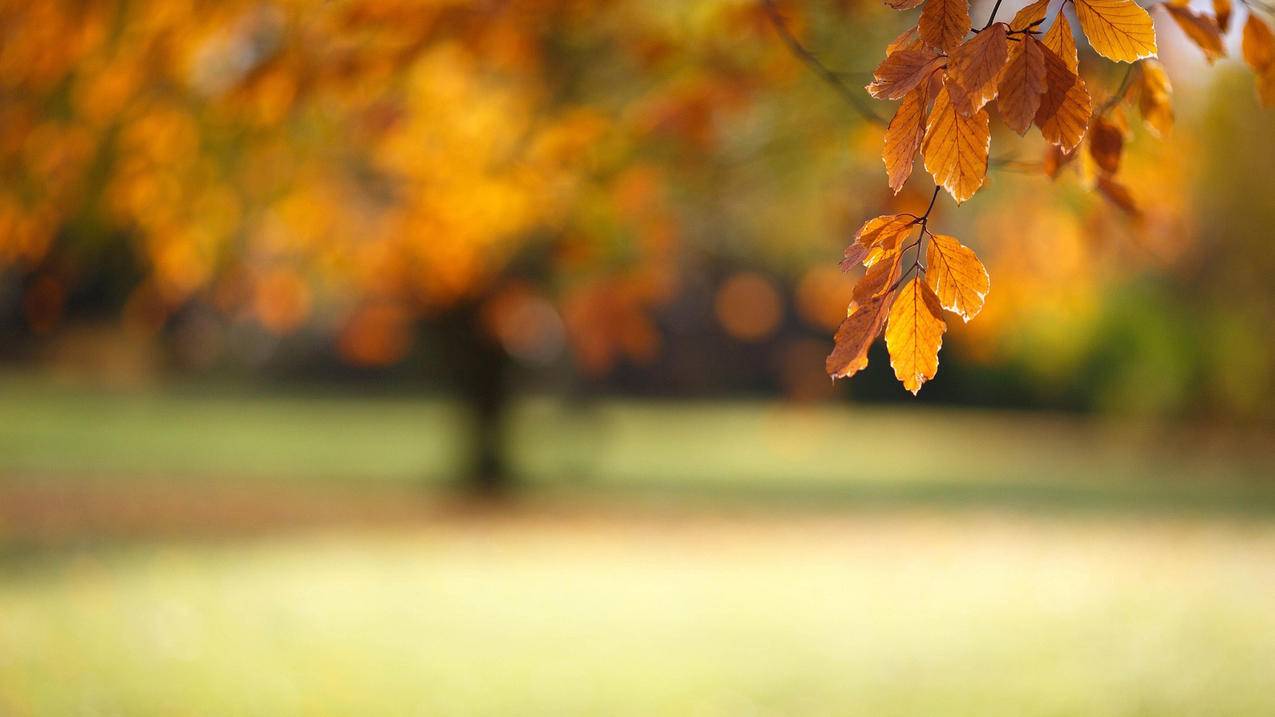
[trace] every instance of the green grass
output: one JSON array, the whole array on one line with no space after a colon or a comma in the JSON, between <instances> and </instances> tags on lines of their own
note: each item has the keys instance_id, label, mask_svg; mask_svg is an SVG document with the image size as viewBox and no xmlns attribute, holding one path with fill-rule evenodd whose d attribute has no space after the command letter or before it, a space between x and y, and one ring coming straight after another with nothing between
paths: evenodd
<instances>
[{"instance_id":1,"label":"green grass","mask_svg":"<svg viewBox=\"0 0 1275 717\"><path fill-rule=\"evenodd\" d=\"M1072 418L911 409L799 407L762 403L599 403L583 409L535 399L520 404L512 424L512 452L530 489L523 507L479 515L436 507L359 528L345 523L259 532L253 537L145 537L98 543L91 538L22 549L0 563L0 715L683 715L811 714L930 715L1275 715L1269 670L1275 659L1275 463L1262 435L1092 422ZM457 470L463 437L459 412L450 404L411 397L308 396L187 388L137 393L82 391L35 380L0 380L0 501L45 489L34 510L60 511L76 489L155 511L172 504L140 500L158 485L195 496L223 484L261 487L263 500L316 495L410 495L423 485L440 485ZM7 534L0 504L0 547Z\"/></svg>"}]
</instances>

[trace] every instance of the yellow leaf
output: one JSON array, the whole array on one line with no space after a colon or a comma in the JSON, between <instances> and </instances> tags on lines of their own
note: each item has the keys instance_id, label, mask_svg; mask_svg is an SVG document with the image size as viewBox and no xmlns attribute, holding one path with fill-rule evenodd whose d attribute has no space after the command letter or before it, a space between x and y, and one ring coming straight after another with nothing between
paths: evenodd
<instances>
[{"instance_id":1,"label":"yellow leaf","mask_svg":"<svg viewBox=\"0 0 1275 717\"><path fill-rule=\"evenodd\" d=\"M1049 4L1051 0L1036 0L1036 1L1024 7L1017 12L1009 24L1012 30L1022 30L1043 22L1046 17Z\"/></svg>"},{"instance_id":2,"label":"yellow leaf","mask_svg":"<svg viewBox=\"0 0 1275 717\"><path fill-rule=\"evenodd\" d=\"M890 187L896 195L902 188L913 170L914 158L921 144L924 135L926 120L926 88L919 87L906 95L885 131L883 159L887 172Z\"/></svg>"},{"instance_id":3,"label":"yellow leaf","mask_svg":"<svg viewBox=\"0 0 1275 717\"><path fill-rule=\"evenodd\" d=\"M1097 53L1113 61L1131 62L1156 55L1157 49L1154 28L1150 15L1133 0L1074 0L1074 4L1081 27L1090 44Z\"/></svg>"},{"instance_id":4,"label":"yellow leaf","mask_svg":"<svg viewBox=\"0 0 1275 717\"><path fill-rule=\"evenodd\" d=\"M1161 64L1155 60L1147 59L1140 64L1139 99L1139 107L1144 120L1153 134L1160 138L1166 136L1171 132L1174 120L1171 98L1172 89L1166 72Z\"/></svg>"},{"instance_id":5,"label":"yellow leaf","mask_svg":"<svg viewBox=\"0 0 1275 717\"><path fill-rule=\"evenodd\" d=\"M872 344L881 332L896 294L892 293L877 296L858 306L842 321L836 332L834 349L827 358L825 366L828 374L835 379L849 377L868 365L867 353Z\"/></svg>"},{"instance_id":6,"label":"yellow leaf","mask_svg":"<svg viewBox=\"0 0 1275 717\"><path fill-rule=\"evenodd\" d=\"M984 183L987 170L990 139L989 118L985 109L966 117L959 112L950 100L949 89L946 83L939 92L928 120L922 151L926 168L934 178L935 182L946 189L958 204L972 197Z\"/></svg>"},{"instance_id":7,"label":"yellow leaf","mask_svg":"<svg viewBox=\"0 0 1275 717\"><path fill-rule=\"evenodd\" d=\"M999 80L1000 90L997 104L1000 114L1006 125L1019 134L1024 135L1032 124L1047 86L1043 51L1038 42L1025 40L1016 43Z\"/></svg>"},{"instance_id":8,"label":"yellow leaf","mask_svg":"<svg viewBox=\"0 0 1275 717\"><path fill-rule=\"evenodd\" d=\"M951 52L948 61L948 77L960 91L960 102L955 102L956 96L952 97L960 112L967 116L980 109L996 96L997 88L996 81L1008 57L1007 25L1001 23L995 23L959 46Z\"/></svg>"},{"instance_id":9,"label":"yellow leaf","mask_svg":"<svg viewBox=\"0 0 1275 717\"><path fill-rule=\"evenodd\" d=\"M1196 44L1204 53L1209 64L1226 55L1220 31L1214 19L1192 11L1187 5L1166 4L1165 9L1190 40Z\"/></svg>"},{"instance_id":10,"label":"yellow leaf","mask_svg":"<svg viewBox=\"0 0 1275 717\"><path fill-rule=\"evenodd\" d=\"M969 0L926 0L919 22L919 29L922 39L930 46L938 50L949 51L956 47L970 31Z\"/></svg>"},{"instance_id":11,"label":"yellow leaf","mask_svg":"<svg viewBox=\"0 0 1275 717\"><path fill-rule=\"evenodd\" d=\"M897 250L903 240L912 230L916 223L916 218L908 214L895 214L878 216L865 222L856 233L854 240L847 248L841 265L843 270L847 270L861 261L865 266L871 266L883 257Z\"/></svg>"},{"instance_id":12,"label":"yellow leaf","mask_svg":"<svg viewBox=\"0 0 1275 717\"><path fill-rule=\"evenodd\" d=\"M1046 71L1047 89L1042 98L1035 120L1047 142L1058 145L1066 152L1071 152L1078 146L1083 138L1092 110L1092 102L1084 81L1067 67L1066 63L1051 50L1042 45ZM1036 42L1030 38L1025 38L1025 42Z\"/></svg>"},{"instance_id":13,"label":"yellow leaf","mask_svg":"<svg viewBox=\"0 0 1275 717\"><path fill-rule=\"evenodd\" d=\"M1090 126L1088 134L1090 155L1101 170L1106 173L1113 175L1117 173L1123 148L1124 138L1122 131L1114 124L1099 116L1095 116Z\"/></svg>"},{"instance_id":14,"label":"yellow leaf","mask_svg":"<svg viewBox=\"0 0 1275 717\"><path fill-rule=\"evenodd\" d=\"M1050 49L1061 59L1072 73L1078 73L1078 54L1074 36L1071 26L1065 15L1060 12L1056 15L1055 22L1040 40L1044 47Z\"/></svg>"},{"instance_id":15,"label":"yellow leaf","mask_svg":"<svg viewBox=\"0 0 1275 717\"><path fill-rule=\"evenodd\" d=\"M941 315L941 306L933 290L918 277L914 277L897 292L890 309L885 336L892 367L898 380L914 395L918 393L924 382L934 377L938 367L938 356L946 326Z\"/></svg>"},{"instance_id":16,"label":"yellow leaf","mask_svg":"<svg viewBox=\"0 0 1275 717\"><path fill-rule=\"evenodd\" d=\"M890 55L874 70L874 81L865 87L873 98L897 100L901 98L917 86L944 63L945 59L927 48L898 50Z\"/></svg>"},{"instance_id":17,"label":"yellow leaf","mask_svg":"<svg viewBox=\"0 0 1275 717\"><path fill-rule=\"evenodd\" d=\"M975 317L981 310L990 287L990 279L987 271L972 249L963 245L954 237L936 234L931 236L927 252L926 280L935 293L942 307L959 315L966 321Z\"/></svg>"}]
</instances>

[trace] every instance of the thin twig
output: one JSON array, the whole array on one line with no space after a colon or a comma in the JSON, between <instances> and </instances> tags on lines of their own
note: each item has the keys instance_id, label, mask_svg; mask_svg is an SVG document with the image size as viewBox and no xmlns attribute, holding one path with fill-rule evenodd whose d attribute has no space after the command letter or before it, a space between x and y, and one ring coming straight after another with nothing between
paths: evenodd
<instances>
[{"instance_id":1,"label":"thin twig","mask_svg":"<svg viewBox=\"0 0 1275 717\"><path fill-rule=\"evenodd\" d=\"M775 5L773 0L760 0L762 6L775 29L792 55L802 62L831 87L857 112L866 120L880 126L885 126L889 123L877 114L859 94L848 86L832 71L828 68L791 33Z\"/></svg>"},{"instance_id":2,"label":"thin twig","mask_svg":"<svg viewBox=\"0 0 1275 717\"><path fill-rule=\"evenodd\" d=\"M1116 106L1123 98L1129 89L1135 69L1140 63L1140 61L1128 64L1125 73L1119 86L1114 95L1105 102L1100 108L1097 114L1104 115Z\"/></svg>"},{"instance_id":3,"label":"thin twig","mask_svg":"<svg viewBox=\"0 0 1275 717\"><path fill-rule=\"evenodd\" d=\"M995 19L1003 0L997 0L986 23L982 29L985 30L989 28L994 23Z\"/></svg>"}]
</instances>

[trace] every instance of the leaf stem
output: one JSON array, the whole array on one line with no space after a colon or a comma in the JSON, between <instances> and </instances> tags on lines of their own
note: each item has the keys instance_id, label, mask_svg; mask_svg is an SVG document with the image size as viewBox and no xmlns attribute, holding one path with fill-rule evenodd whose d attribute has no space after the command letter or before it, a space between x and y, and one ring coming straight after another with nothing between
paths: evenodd
<instances>
[{"instance_id":1,"label":"leaf stem","mask_svg":"<svg viewBox=\"0 0 1275 717\"><path fill-rule=\"evenodd\" d=\"M783 42L791 54L805 65L841 96L843 100L867 121L883 127L888 124L886 120L875 113L865 100L847 85L833 72L827 67L793 35L774 4L774 0L760 0L760 4Z\"/></svg>"},{"instance_id":2,"label":"leaf stem","mask_svg":"<svg viewBox=\"0 0 1275 717\"><path fill-rule=\"evenodd\" d=\"M1003 0L997 0L986 23L981 30L987 30L994 23L995 19Z\"/></svg>"}]
</instances>

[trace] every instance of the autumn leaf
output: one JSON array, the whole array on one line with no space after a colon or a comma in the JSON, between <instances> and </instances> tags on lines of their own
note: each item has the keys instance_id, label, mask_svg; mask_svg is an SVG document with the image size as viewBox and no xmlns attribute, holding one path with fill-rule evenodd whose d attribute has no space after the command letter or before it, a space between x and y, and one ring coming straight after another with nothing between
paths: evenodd
<instances>
[{"instance_id":1,"label":"autumn leaf","mask_svg":"<svg viewBox=\"0 0 1275 717\"><path fill-rule=\"evenodd\" d=\"M851 312L840 324L834 336L834 348L826 360L825 367L828 374L835 379L850 377L868 365L868 351L874 341L880 335L897 293L888 293L874 297L854 308Z\"/></svg>"},{"instance_id":2,"label":"autumn leaf","mask_svg":"<svg viewBox=\"0 0 1275 717\"><path fill-rule=\"evenodd\" d=\"M1078 53L1070 23L1065 15L1059 12L1051 28L1041 37L1040 41L1044 47L1053 51L1065 64L1071 72L1078 73Z\"/></svg>"},{"instance_id":3,"label":"autumn leaf","mask_svg":"<svg viewBox=\"0 0 1275 717\"><path fill-rule=\"evenodd\" d=\"M897 250L888 256L873 264L855 286L853 290L851 308L865 304L872 299L886 292L898 281L901 271L902 252Z\"/></svg>"},{"instance_id":4,"label":"autumn leaf","mask_svg":"<svg viewBox=\"0 0 1275 717\"><path fill-rule=\"evenodd\" d=\"M918 87L906 95L885 131L883 158L890 187L896 195L902 188L911 174L915 157L924 136L926 123L926 88Z\"/></svg>"},{"instance_id":5,"label":"autumn leaf","mask_svg":"<svg viewBox=\"0 0 1275 717\"><path fill-rule=\"evenodd\" d=\"M1067 152L1073 151L1083 139L1092 109L1092 102L1084 81L1070 69L1058 55L1042 44L1046 73L1047 86L1035 118L1036 123L1046 141L1060 146ZM1037 42L1032 38L1025 38L1025 42Z\"/></svg>"},{"instance_id":6,"label":"autumn leaf","mask_svg":"<svg viewBox=\"0 0 1275 717\"><path fill-rule=\"evenodd\" d=\"M1233 9L1232 0L1213 0L1213 6L1217 26L1222 35L1228 32Z\"/></svg>"},{"instance_id":7,"label":"autumn leaf","mask_svg":"<svg viewBox=\"0 0 1275 717\"><path fill-rule=\"evenodd\" d=\"M892 367L898 379L908 391L916 395L924 383L935 376L938 366L938 356L946 326L941 315L941 305L933 290L918 277L914 277L897 292L890 309L885 336Z\"/></svg>"},{"instance_id":8,"label":"autumn leaf","mask_svg":"<svg viewBox=\"0 0 1275 717\"><path fill-rule=\"evenodd\" d=\"M948 60L948 79L960 90L951 96L958 111L967 116L983 108L997 93L997 79L1008 58L1007 26L1002 23L995 23L960 45L950 53Z\"/></svg>"},{"instance_id":9,"label":"autumn leaf","mask_svg":"<svg viewBox=\"0 0 1275 717\"><path fill-rule=\"evenodd\" d=\"M1118 171L1123 148L1124 138L1123 132L1116 125L1100 116L1095 116L1090 126L1088 134L1090 155L1101 170L1113 176Z\"/></svg>"},{"instance_id":10,"label":"autumn leaf","mask_svg":"<svg viewBox=\"0 0 1275 717\"><path fill-rule=\"evenodd\" d=\"M954 237L934 233L930 238L927 251L926 280L935 293L942 307L959 315L967 322L980 312L990 287L990 279L987 271L972 249L963 245Z\"/></svg>"},{"instance_id":11,"label":"autumn leaf","mask_svg":"<svg viewBox=\"0 0 1275 717\"><path fill-rule=\"evenodd\" d=\"M1256 75L1259 100L1263 106L1275 105L1275 39L1270 28L1250 11L1244 27L1242 43L1243 56Z\"/></svg>"},{"instance_id":12,"label":"autumn leaf","mask_svg":"<svg viewBox=\"0 0 1275 717\"><path fill-rule=\"evenodd\" d=\"M1039 43L1032 41L1022 41L1015 44L999 80L1000 90L996 105L1005 124L1020 135L1025 134L1032 124L1047 86L1044 56Z\"/></svg>"},{"instance_id":13,"label":"autumn leaf","mask_svg":"<svg viewBox=\"0 0 1275 717\"><path fill-rule=\"evenodd\" d=\"M927 48L900 50L889 55L874 71L874 81L865 87L873 98L898 100L916 87L945 62L944 58Z\"/></svg>"},{"instance_id":14,"label":"autumn leaf","mask_svg":"<svg viewBox=\"0 0 1275 717\"><path fill-rule=\"evenodd\" d=\"M971 22L969 12L969 0L927 0L920 16L919 29L922 39L930 46L938 50L949 51L958 46L969 31Z\"/></svg>"},{"instance_id":15,"label":"autumn leaf","mask_svg":"<svg viewBox=\"0 0 1275 717\"><path fill-rule=\"evenodd\" d=\"M990 139L989 118L986 110L981 110L968 117L961 114L950 100L949 88L946 83L939 92L929 116L922 150L925 166L937 184L947 190L958 204L972 197L984 183L988 165Z\"/></svg>"},{"instance_id":16,"label":"autumn leaf","mask_svg":"<svg viewBox=\"0 0 1275 717\"><path fill-rule=\"evenodd\" d=\"M899 50L908 49L918 49L924 46L920 38L918 27L913 25L898 35L886 48L886 52L887 56Z\"/></svg>"},{"instance_id":17,"label":"autumn leaf","mask_svg":"<svg viewBox=\"0 0 1275 717\"><path fill-rule=\"evenodd\" d=\"M1174 116L1171 98L1172 91L1168 76L1161 64L1157 60L1147 59L1140 64L1139 95L1139 108L1145 122L1156 137L1165 137L1171 132L1174 120Z\"/></svg>"},{"instance_id":18,"label":"autumn leaf","mask_svg":"<svg viewBox=\"0 0 1275 717\"><path fill-rule=\"evenodd\" d=\"M841 267L846 270L861 262L869 267L881 258L898 249L904 239L912 230L916 223L915 217L908 214L881 215L865 222L856 233L854 240L847 248Z\"/></svg>"},{"instance_id":19,"label":"autumn leaf","mask_svg":"<svg viewBox=\"0 0 1275 717\"><path fill-rule=\"evenodd\" d=\"M1017 12L1009 24L1011 29L1016 31L1023 30L1043 22L1046 17L1049 4L1051 0L1036 0L1036 1L1024 7Z\"/></svg>"},{"instance_id":20,"label":"autumn leaf","mask_svg":"<svg viewBox=\"0 0 1275 717\"><path fill-rule=\"evenodd\" d=\"M1204 53L1206 60L1211 64L1226 54L1219 28L1214 19L1195 12L1185 5L1165 4L1165 9L1190 40L1196 44Z\"/></svg>"},{"instance_id":21,"label":"autumn leaf","mask_svg":"<svg viewBox=\"0 0 1275 717\"><path fill-rule=\"evenodd\" d=\"M1098 175L1096 182L1096 186L1102 195L1116 206L1130 215L1135 219L1140 219L1142 215L1141 209L1127 187L1123 184L1108 175Z\"/></svg>"},{"instance_id":22,"label":"autumn leaf","mask_svg":"<svg viewBox=\"0 0 1275 717\"><path fill-rule=\"evenodd\" d=\"M1074 6L1082 29L1090 44L1097 53L1111 60L1119 62L1130 62L1154 56L1157 51L1155 34L1151 16L1133 0L1074 0Z\"/></svg>"}]
</instances>

